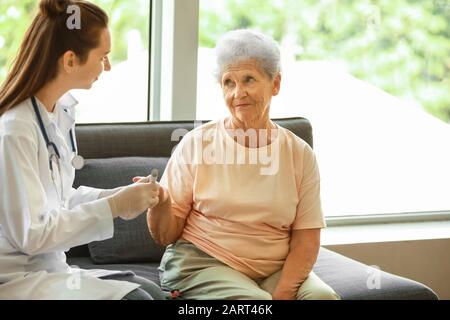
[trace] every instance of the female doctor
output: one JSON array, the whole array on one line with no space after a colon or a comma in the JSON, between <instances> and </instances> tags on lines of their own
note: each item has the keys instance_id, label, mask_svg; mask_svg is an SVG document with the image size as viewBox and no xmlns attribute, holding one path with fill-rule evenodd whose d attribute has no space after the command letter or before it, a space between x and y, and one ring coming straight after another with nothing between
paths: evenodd
<instances>
[{"instance_id":1,"label":"female doctor","mask_svg":"<svg viewBox=\"0 0 450 320\"><path fill-rule=\"evenodd\" d=\"M108 18L104 11L90 2L79 0L41 0L38 13L25 35L14 64L0 91L0 299L163 299L162 292L154 283L126 272L99 270L84 270L69 267L64 252L72 247L113 237L113 219L119 217L127 220L135 218L147 209L155 206L159 200L159 190L146 178L128 186L111 190L101 190L85 187L76 190L72 188L75 171L83 166L83 159L77 153L74 131L74 99L65 93L72 89L89 89L102 73L111 69L108 57L111 46ZM68 5L79 7L80 28L70 28Z\"/></svg>"}]
</instances>

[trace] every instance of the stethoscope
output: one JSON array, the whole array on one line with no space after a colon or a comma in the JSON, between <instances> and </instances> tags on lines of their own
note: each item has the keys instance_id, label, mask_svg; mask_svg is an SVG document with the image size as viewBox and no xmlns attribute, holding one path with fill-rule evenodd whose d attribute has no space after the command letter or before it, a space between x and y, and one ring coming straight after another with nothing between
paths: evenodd
<instances>
[{"instance_id":1,"label":"stethoscope","mask_svg":"<svg viewBox=\"0 0 450 320\"><path fill-rule=\"evenodd\" d=\"M52 148L59 162L60 154L56 144L51 141L50 140L45 129L41 115L34 95L31 99L32 101L33 107L37 117L41 131L47 146L49 150L49 154L53 154L50 152L50 148ZM71 164L75 170L81 170L84 166L85 161L83 157L77 154L77 151L74 140L73 131L71 128L69 132L72 150L75 155L72 159ZM50 168L52 171L52 166L50 162ZM67 112L67 110L64 111Z\"/></svg>"},{"instance_id":2,"label":"stethoscope","mask_svg":"<svg viewBox=\"0 0 450 320\"><path fill-rule=\"evenodd\" d=\"M63 200L63 186L61 173L60 160L60 154L58 149L55 143L50 140L45 129L43 121L36 101L36 99L33 95L31 98L32 103L39 125L40 129L45 141L49 154L49 166L51 173L52 180L59 197L62 202ZM71 164L75 170L81 170L84 166L84 158L78 155L75 143L73 134L73 130L71 128L70 132L70 139L71 143L72 151L75 155L72 159ZM57 191L56 184L57 186L56 179L54 173L55 169L55 164L58 171L60 179L60 186L61 194ZM67 110L64 111L67 112Z\"/></svg>"}]
</instances>

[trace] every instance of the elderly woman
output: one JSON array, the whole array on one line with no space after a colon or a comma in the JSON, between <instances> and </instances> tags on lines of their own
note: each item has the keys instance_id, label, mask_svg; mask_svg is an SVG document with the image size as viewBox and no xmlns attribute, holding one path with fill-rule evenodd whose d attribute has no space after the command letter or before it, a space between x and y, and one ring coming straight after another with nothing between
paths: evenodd
<instances>
[{"instance_id":1,"label":"elderly woman","mask_svg":"<svg viewBox=\"0 0 450 320\"><path fill-rule=\"evenodd\" d=\"M222 88L225 102L230 112L229 117L198 127L186 135L177 147L170 160L160 183L160 203L148 212L148 227L154 239L167 247L160 266L162 288L169 290L179 290L184 299L282 299L286 300L305 299L339 299L336 293L312 272L320 247L320 230L325 227L320 200L319 172L314 153L307 143L289 131L273 123L269 117L271 98L279 93L281 80L279 47L271 38L252 30L240 30L227 33L218 43L216 49L218 67L217 78Z\"/></svg>"}]
</instances>

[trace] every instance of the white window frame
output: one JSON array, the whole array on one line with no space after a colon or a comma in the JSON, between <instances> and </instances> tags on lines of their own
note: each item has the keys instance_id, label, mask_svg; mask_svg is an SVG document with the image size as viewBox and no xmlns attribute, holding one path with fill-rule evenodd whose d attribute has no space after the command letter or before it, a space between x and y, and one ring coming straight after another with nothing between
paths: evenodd
<instances>
[{"instance_id":1,"label":"white window frame","mask_svg":"<svg viewBox=\"0 0 450 320\"><path fill-rule=\"evenodd\" d=\"M450 221L450 211L428 211L420 212L391 213L368 215L337 216L326 217L327 226L334 227L342 226L361 225L395 223L429 222L436 221Z\"/></svg>"},{"instance_id":2,"label":"white window frame","mask_svg":"<svg viewBox=\"0 0 450 320\"><path fill-rule=\"evenodd\" d=\"M152 25L152 54L151 61L152 67L150 103L152 121L187 120L192 120L196 118L198 39L199 0L153 0L152 5L153 18Z\"/></svg>"}]
</instances>

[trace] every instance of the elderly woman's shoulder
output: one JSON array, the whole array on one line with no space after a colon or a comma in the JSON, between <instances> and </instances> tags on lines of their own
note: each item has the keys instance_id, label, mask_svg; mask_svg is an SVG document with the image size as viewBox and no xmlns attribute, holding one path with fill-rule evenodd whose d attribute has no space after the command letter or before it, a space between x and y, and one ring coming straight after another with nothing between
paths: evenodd
<instances>
[{"instance_id":1,"label":"elderly woman's shoulder","mask_svg":"<svg viewBox=\"0 0 450 320\"><path fill-rule=\"evenodd\" d=\"M199 121L194 123L194 129L190 132L195 132L218 128L220 121L223 121L223 119L216 119L218 120L214 120L205 122Z\"/></svg>"},{"instance_id":2,"label":"elderly woman's shoulder","mask_svg":"<svg viewBox=\"0 0 450 320\"><path fill-rule=\"evenodd\" d=\"M200 121L194 123L194 129L190 132L189 133L195 136L200 134L204 134L205 132L209 132L212 130L216 130L219 128L220 122L221 121L223 121L223 119L219 119L221 120L216 120L205 122Z\"/></svg>"},{"instance_id":3,"label":"elderly woman's shoulder","mask_svg":"<svg viewBox=\"0 0 450 320\"><path fill-rule=\"evenodd\" d=\"M220 123L219 120L212 120L214 121L204 122L199 121L194 123L194 128L183 136L183 140L188 140L205 139L206 136L209 135L213 134L218 128Z\"/></svg>"}]
</instances>

